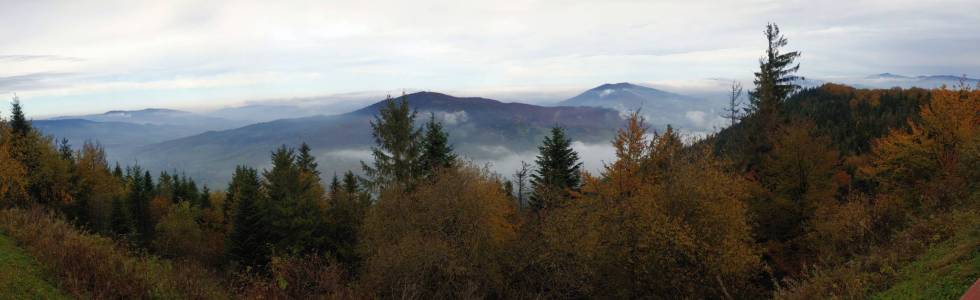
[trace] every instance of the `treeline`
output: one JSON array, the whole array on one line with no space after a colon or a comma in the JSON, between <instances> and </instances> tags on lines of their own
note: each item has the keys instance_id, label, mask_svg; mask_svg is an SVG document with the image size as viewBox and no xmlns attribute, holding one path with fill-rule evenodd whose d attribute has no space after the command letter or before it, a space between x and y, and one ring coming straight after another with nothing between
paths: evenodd
<instances>
[{"instance_id":1,"label":"treeline","mask_svg":"<svg viewBox=\"0 0 980 300\"><path fill-rule=\"evenodd\" d=\"M406 99L389 99L371 124L375 141L372 161L364 162L360 173L335 174L325 187L309 146L283 146L271 152L271 168L261 171L248 166L238 167L226 189L200 191L188 177L162 173L155 179L139 166L110 168L99 145L87 143L78 151L43 136L29 125L15 100L10 119L0 122L0 198L4 206L41 206L59 214L78 227L109 236L131 248L180 261L173 266L202 266L215 272L228 293L251 298L707 298L717 299L866 297L895 279L874 267L894 268L949 236L935 229L977 225L964 220L980 211L980 92L969 88L864 90L831 84L801 91L796 84L799 52L782 52L787 42L774 24L764 31L768 43L745 107L738 107L740 93L733 92L729 115L734 125L706 139L687 144L672 127L660 132L650 130L639 113L633 113L612 141L617 158L596 175L586 172L563 130L557 126L542 142L536 160L507 179L456 156L441 125L432 115L421 125ZM114 295L103 285L92 285L88 295ZM887 251L901 245L906 251Z\"/></svg>"}]
</instances>

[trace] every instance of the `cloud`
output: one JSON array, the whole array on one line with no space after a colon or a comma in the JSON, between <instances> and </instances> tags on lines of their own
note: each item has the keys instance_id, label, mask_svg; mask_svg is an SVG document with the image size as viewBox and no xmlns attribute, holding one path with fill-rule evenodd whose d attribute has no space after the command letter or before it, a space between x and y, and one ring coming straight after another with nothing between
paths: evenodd
<instances>
[{"instance_id":1,"label":"cloud","mask_svg":"<svg viewBox=\"0 0 980 300\"><path fill-rule=\"evenodd\" d=\"M62 56L54 55L0 55L0 61L14 61L18 62L31 61L68 61L73 62L84 61L84 59L73 57Z\"/></svg>"},{"instance_id":2,"label":"cloud","mask_svg":"<svg viewBox=\"0 0 980 300\"><path fill-rule=\"evenodd\" d=\"M341 150L337 150L324 153L323 156L327 156L342 159L360 161L369 161L373 160L373 156L371 150L367 149L345 149Z\"/></svg>"},{"instance_id":3,"label":"cloud","mask_svg":"<svg viewBox=\"0 0 980 300\"><path fill-rule=\"evenodd\" d=\"M510 178L513 173L521 167L521 162L525 162L533 165L537 155L540 154L536 151L531 151L515 152L503 146L483 146L482 149L490 153L495 154L493 158L478 159L473 161L480 165L488 165L492 171L502 175L506 178ZM571 146L578 154L584 170L594 174L600 173L606 164L611 163L615 161L615 148L609 143L592 144L579 141L572 141Z\"/></svg>"},{"instance_id":4,"label":"cloud","mask_svg":"<svg viewBox=\"0 0 980 300\"><path fill-rule=\"evenodd\" d=\"M750 78L763 49L762 26L769 21L778 22L789 40L789 49L803 51L801 74L810 77L859 76L884 72L915 74L980 74L980 57L967 50L980 43L975 0L908 1L699 1L489 1L480 3L379 1L207 1L178 0L149 2L125 1L84 4L70 1L11 1L0 14L0 76L9 77L41 73L79 74L61 79L58 84L72 88L37 94L50 104L45 109L66 110L125 95L135 95L181 103L195 103L205 95L221 101L308 96L370 90L418 89L480 92L477 97L496 93L510 100L547 102L559 99L570 92L543 95L533 87L567 87L579 91L606 82L640 82L701 80L705 78ZM290 78L317 73L317 77L300 80L232 80L234 84L205 83L215 78L242 76L237 74L277 74ZM48 86L25 85L23 92L52 89ZM192 82L195 92L175 92Z\"/></svg>"}]
</instances>

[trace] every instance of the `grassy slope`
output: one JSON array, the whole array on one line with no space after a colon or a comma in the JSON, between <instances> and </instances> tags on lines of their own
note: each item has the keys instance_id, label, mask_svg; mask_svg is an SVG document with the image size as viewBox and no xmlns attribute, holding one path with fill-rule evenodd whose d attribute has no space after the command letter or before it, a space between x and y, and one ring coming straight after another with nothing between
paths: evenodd
<instances>
[{"instance_id":1,"label":"grassy slope","mask_svg":"<svg viewBox=\"0 0 980 300\"><path fill-rule=\"evenodd\" d=\"M872 296L872 299L958 299L980 276L980 224L974 223L972 228L967 228L953 239L931 247L927 252L911 263L901 269L898 281L887 290Z\"/></svg>"},{"instance_id":2,"label":"grassy slope","mask_svg":"<svg viewBox=\"0 0 980 300\"><path fill-rule=\"evenodd\" d=\"M39 267L33 258L24 253L21 249L16 246L12 239L4 235L0 235L0 298L7 299L69 299L61 294L57 288L45 279Z\"/></svg>"}]
</instances>

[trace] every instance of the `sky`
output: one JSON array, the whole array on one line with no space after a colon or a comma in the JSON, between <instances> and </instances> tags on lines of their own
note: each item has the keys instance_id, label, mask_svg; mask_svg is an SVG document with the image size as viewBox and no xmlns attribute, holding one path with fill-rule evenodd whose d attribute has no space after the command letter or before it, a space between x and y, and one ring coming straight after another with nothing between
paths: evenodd
<instances>
[{"instance_id":1,"label":"sky","mask_svg":"<svg viewBox=\"0 0 980 300\"><path fill-rule=\"evenodd\" d=\"M970 1L785 1L763 0L729 1L624 1L616 0L594 1L288 1L32 1L0 0L0 99L11 99L16 92L29 114L37 116L102 112L107 110L157 107L202 110L262 99L306 97L359 92L398 93L402 90L433 90L464 96L510 97L579 91L610 81L685 86L695 85L699 81L722 78L749 81L765 45L761 32L767 22L776 22L789 40L788 49L802 51L800 74L812 78L845 78L887 72L911 75L980 75L980 12L980 2Z\"/></svg>"}]
</instances>

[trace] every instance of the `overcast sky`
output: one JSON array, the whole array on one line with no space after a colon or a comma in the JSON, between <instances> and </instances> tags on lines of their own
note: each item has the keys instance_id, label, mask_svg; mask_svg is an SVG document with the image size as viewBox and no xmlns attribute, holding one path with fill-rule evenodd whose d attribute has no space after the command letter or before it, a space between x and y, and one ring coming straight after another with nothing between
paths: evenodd
<instances>
[{"instance_id":1,"label":"overcast sky","mask_svg":"<svg viewBox=\"0 0 980 300\"><path fill-rule=\"evenodd\" d=\"M406 88L488 95L510 91L584 89L606 82L681 82L717 78L745 78L750 77L764 46L761 32L766 22L777 22L789 40L789 49L802 51L801 74L813 78L841 78L888 72L912 75L947 74L980 74L980 4L976 1L770 1L764 0L742 1L426 1L43 1L0 0L0 98L9 99L15 91L33 116L151 107L198 108L225 105L256 99L312 96L363 91L396 92Z\"/></svg>"}]
</instances>

